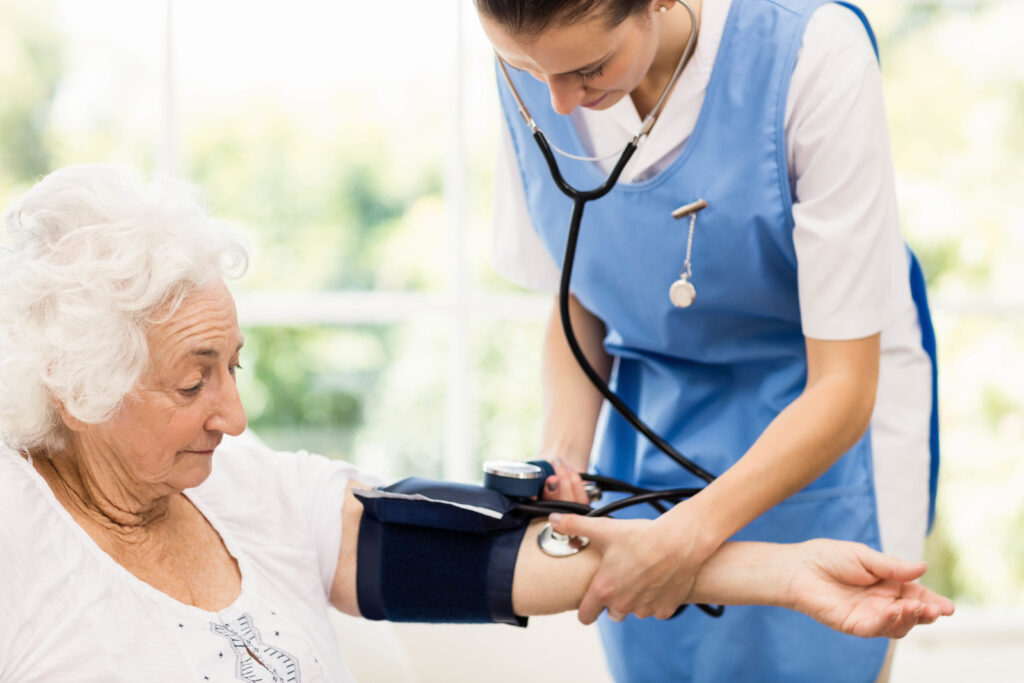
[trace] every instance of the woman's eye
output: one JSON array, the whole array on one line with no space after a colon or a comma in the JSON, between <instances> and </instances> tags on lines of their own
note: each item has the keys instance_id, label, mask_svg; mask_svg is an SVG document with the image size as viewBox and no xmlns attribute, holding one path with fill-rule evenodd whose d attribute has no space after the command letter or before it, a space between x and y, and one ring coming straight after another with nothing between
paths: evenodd
<instances>
[{"instance_id":1,"label":"woman's eye","mask_svg":"<svg viewBox=\"0 0 1024 683\"><path fill-rule=\"evenodd\" d=\"M240 363L236 363L229 366L229 372L231 376L235 376L238 370L244 369L243 368Z\"/></svg>"},{"instance_id":2,"label":"woman's eye","mask_svg":"<svg viewBox=\"0 0 1024 683\"><path fill-rule=\"evenodd\" d=\"M585 82L595 79L603 75L603 65L602 65L588 72L577 72L577 77L580 81Z\"/></svg>"},{"instance_id":3,"label":"woman's eye","mask_svg":"<svg viewBox=\"0 0 1024 683\"><path fill-rule=\"evenodd\" d=\"M190 396L197 394L201 390L205 383L203 380L193 386L181 389L179 391L184 394Z\"/></svg>"}]
</instances>

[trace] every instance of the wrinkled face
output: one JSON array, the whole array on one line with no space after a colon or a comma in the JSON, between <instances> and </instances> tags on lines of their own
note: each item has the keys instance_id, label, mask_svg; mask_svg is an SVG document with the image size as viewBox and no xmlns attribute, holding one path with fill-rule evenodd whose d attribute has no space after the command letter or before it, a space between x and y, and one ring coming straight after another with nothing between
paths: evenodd
<instances>
[{"instance_id":1,"label":"wrinkled face","mask_svg":"<svg viewBox=\"0 0 1024 683\"><path fill-rule=\"evenodd\" d=\"M80 435L87 454L95 453L110 460L123 483L162 495L198 485L210 475L213 453L224 434L237 435L244 431L246 420L236 387L235 377L242 340L233 299L222 282L190 294L170 319L152 327L147 335L151 366L116 416L104 424L90 426Z\"/></svg>"},{"instance_id":2,"label":"wrinkled face","mask_svg":"<svg viewBox=\"0 0 1024 683\"><path fill-rule=\"evenodd\" d=\"M657 23L648 12L630 17L616 27L609 28L605 19L599 14L568 25L554 25L535 36L523 36L510 33L484 14L480 18L483 29L498 54L512 67L528 72L549 87L553 109L560 114L568 114L578 106L601 110L609 108L638 87L653 62L658 43ZM655 11L656 4L652 3L651 12Z\"/></svg>"}]
</instances>

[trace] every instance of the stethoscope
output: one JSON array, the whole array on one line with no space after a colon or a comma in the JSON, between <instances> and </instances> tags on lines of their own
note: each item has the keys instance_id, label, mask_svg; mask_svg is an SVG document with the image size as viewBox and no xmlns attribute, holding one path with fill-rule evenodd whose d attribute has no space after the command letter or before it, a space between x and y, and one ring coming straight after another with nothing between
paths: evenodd
<instances>
[{"instance_id":1,"label":"stethoscope","mask_svg":"<svg viewBox=\"0 0 1024 683\"><path fill-rule=\"evenodd\" d=\"M601 198L613 189L628 161L654 126L668 96L693 53L697 34L696 14L685 0L677 0L690 16L690 33L683 53L670 79L652 110L644 119L638 132L627 144L604 183L593 190L580 190L570 185L561 174L552 148L565 156L585 161L596 161L600 158L579 157L565 152L550 144L530 114L509 75L505 62L498 56L498 62L522 118L531 131L558 189L574 201L560 281L559 308L562 327L571 351L585 374L604 397L627 421L654 445L688 471L709 484L716 477L680 453L647 425L614 393L585 357L574 333L569 312L569 287L583 211L587 202ZM594 474L581 474L582 479L592 488L591 498L599 497L601 491L624 492L628 496L598 508L579 503L536 499L545 479L554 472L544 460L528 463L493 461L485 463L485 486L501 491L517 500L517 512L539 517L554 512L568 512L594 517L606 516L615 511L640 504L649 504L661 513L666 511L662 503L676 504L698 493L702 488L684 488L665 490L651 490L635 486L623 481ZM696 212L706 207L708 203L701 199L672 211L674 218L691 217L686 259L678 280L671 285L668 295L675 306L684 308L692 304L697 293L690 279L690 257ZM548 523L541 532L537 540L543 552L554 557L571 556L586 547L588 539L558 534ZM698 605L711 616L719 616L725 611L721 606Z\"/></svg>"},{"instance_id":2,"label":"stethoscope","mask_svg":"<svg viewBox=\"0 0 1024 683\"><path fill-rule=\"evenodd\" d=\"M510 497L515 503L512 514L530 517L545 517L554 512L565 512L592 517L603 517L622 509L641 504L649 504L660 513L667 511L662 503L675 504L698 493L701 488L683 488L664 490L645 489L620 480L595 474L581 474L591 500L599 499L603 491L620 492L630 494L596 509L585 504L568 501L541 500L540 496L545 480L555 472L550 462L538 460L529 462L501 461L488 461L484 463L484 486ZM538 536L538 545L545 554L554 557L567 557L582 551L590 543L588 538L569 536L555 532L551 524L545 524ZM698 608L713 617L722 616L725 607L697 603ZM677 617L688 606L683 604L672 615Z\"/></svg>"}]
</instances>

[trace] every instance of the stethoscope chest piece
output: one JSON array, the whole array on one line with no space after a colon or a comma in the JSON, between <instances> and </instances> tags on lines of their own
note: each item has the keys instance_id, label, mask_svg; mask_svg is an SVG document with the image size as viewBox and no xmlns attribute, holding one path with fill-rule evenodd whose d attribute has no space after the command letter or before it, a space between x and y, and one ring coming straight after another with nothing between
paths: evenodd
<instances>
[{"instance_id":1,"label":"stethoscope chest piece","mask_svg":"<svg viewBox=\"0 0 1024 683\"><path fill-rule=\"evenodd\" d=\"M694 286L684 274L671 285L669 292L670 299L673 305L678 308L687 308L696 300L696 290Z\"/></svg>"},{"instance_id":2,"label":"stethoscope chest piece","mask_svg":"<svg viewBox=\"0 0 1024 683\"><path fill-rule=\"evenodd\" d=\"M577 554L589 545L589 539L581 536L570 536L556 532L550 524L545 524L538 536L538 545L544 553L553 557L565 557Z\"/></svg>"}]
</instances>

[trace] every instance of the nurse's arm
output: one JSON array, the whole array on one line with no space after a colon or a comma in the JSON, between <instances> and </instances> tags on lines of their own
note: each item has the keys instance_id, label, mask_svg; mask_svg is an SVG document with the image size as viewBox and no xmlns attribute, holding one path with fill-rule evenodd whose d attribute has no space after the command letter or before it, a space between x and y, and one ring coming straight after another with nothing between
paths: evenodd
<instances>
[{"instance_id":1,"label":"nurse's arm","mask_svg":"<svg viewBox=\"0 0 1024 683\"><path fill-rule=\"evenodd\" d=\"M952 603L911 581L924 572L924 564L902 562L854 543L821 540L792 545L757 543L727 543L699 568L688 602L727 604L767 604L797 609L833 628L856 635L900 637L916 624L929 623L942 614L952 614ZM575 556L555 559L541 553L535 539L543 521L534 521L526 531L516 561L511 597L515 613L524 616L551 614L576 609L601 562L600 541ZM357 540L363 505L348 491L343 506L343 532L338 564L330 598L333 605L340 610L359 617L356 594ZM627 524L616 520L601 520L612 535Z\"/></svg>"},{"instance_id":2,"label":"nurse's arm","mask_svg":"<svg viewBox=\"0 0 1024 683\"><path fill-rule=\"evenodd\" d=\"M847 341L807 340L807 381L802 394L780 412L739 460L694 497L675 506L648 527L637 527L604 550L603 563L578 612L583 623L593 622L605 607L642 617L650 616L667 617L690 591L697 569L723 542L767 510L802 489L820 476L865 433L873 410L879 367L879 334L864 339ZM554 526L560 533L579 534L575 527L581 523L574 515L567 515Z\"/></svg>"},{"instance_id":3,"label":"nurse's arm","mask_svg":"<svg viewBox=\"0 0 1024 683\"><path fill-rule=\"evenodd\" d=\"M806 339L807 379L803 392L773 420L747 452L731 467L686 504L667 514L680 511L691 519L699 519L704 536L700 545L710 550L740 530L763 512L801 490L819 477L865 434L873 411L878 379L880 351L879 334L856 340L832 341Z\"/></svg>"},{"instance_id":4,"label":"nurse's arm","mask_svg":"<svg viewBox=\"0 0 1024 683\"><path fill-rule=\"evenodd\" d=\"M586 471L597 422L603 398L581 369L572 353L563 330L556 295L546 329L542 351L543 421L541 442L538 457L552 461L559 457L580 471ZM574 296L570 295L569 302L570 315L575 335L586 357L600 376L607 381L611 366L611 360L603 346L605 327L601 320L582 306Z\"/></svg>"}]
</instances>

